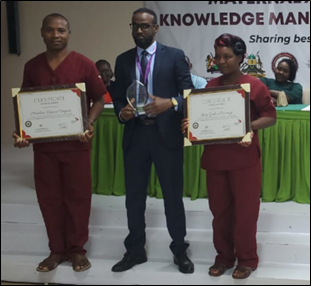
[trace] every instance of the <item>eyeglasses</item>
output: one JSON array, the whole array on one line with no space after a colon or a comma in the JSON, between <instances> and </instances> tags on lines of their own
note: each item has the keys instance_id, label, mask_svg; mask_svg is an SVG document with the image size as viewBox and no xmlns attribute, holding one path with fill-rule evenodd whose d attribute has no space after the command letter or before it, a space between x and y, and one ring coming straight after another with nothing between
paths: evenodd
<instances>
[{"instance_id":1,"label":"eyeglasses","mask_svg":"<svg viewBox=\"0 0 311 286\"><path fill-rule=\"evenodd\" d=\"M131 29L134 31L138 31L139 29L139 27L142 31L146 31L153 25L147 24L141 24L131 23L129 24Z\"/></svg>"}]
</instances>

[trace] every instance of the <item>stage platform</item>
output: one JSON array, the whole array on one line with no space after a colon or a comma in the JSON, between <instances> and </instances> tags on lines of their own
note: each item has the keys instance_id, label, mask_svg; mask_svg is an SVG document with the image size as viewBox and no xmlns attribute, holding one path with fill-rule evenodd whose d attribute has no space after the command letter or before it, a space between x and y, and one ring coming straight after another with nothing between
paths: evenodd
<instances>
[{"instance_id":1,"label":"stage platform","mask_svg":"<svg viewBox=\"0 0 311 286\"><path fill-rule=\"evenodd\" d=\"M247 285L310 285L310 205L303 205L292 202L280 203L262 203L258 225L258 251L260 258L259 268L247 280L237 281L231 278L232 269L219 278L210 277L207 270L212 264L215 256L215 252L212 242L211 215L206 198L193 201L187 198L184 199L186 209L188 234L186 239L190 242L189 255L195 265L195 273L190 275L181 274L173 263L172 255L169 249L170 238L166 229L163 201L155 198L148 198L146 215L147 227L147 246L148 262L123 273L111 273L111 268L123 255L125 251L123 241L128 232L125 207L125 197L103 196L93 195L90 225L90 238L86 246L92 266L90 270L80 273L73 272L70 263L64 263L51 272L47 273L36 273L37 264L49 254L45 229L36 198L33 180L33 155L31 147L24 150L16 149L9 144L2 142L1 147L1 280L16 282L49 283L91 285L234 285L238 284Z\"/></svg>"}]
</instances>

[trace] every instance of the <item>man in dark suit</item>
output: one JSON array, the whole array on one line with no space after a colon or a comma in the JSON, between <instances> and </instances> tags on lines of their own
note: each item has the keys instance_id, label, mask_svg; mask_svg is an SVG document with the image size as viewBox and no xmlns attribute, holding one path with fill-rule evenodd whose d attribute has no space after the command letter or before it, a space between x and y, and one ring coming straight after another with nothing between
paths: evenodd
<instances>
[{"instance_id":1,"label":"man in dark suit","mask_svg":"<svg viewBox=\"0 0 311 286\"><path fill-rule=\"evenodd\" d=\"M188 66L183 51L162 45L154 40L158 30L157 17L154 11L142 7L133 13L131 28L136 47L118 56L115 67L116 84L114 105L116 114L121 123L125 124L123 143L126 192L126 200L129 234L125 240L126 252L123 259L112 268L112 272L122 272L147 261L146 252L144 248L146 240L145 227L145 213L148 182L152 163L154 163L163 193L167 225L172 241L170 248L174 255L174 262L182 273L194 273L194 265L187 256L186 251L189 245L184 239L186 234L185 212L182 198L183 194L183 136L180 129L181 121L183 117L183 102L182 93L184 89L192 89L193 87ZM137 79L144 83L148 90L149 96L148 103L143 110L147 113L143 116L138 116L133 107L127 102L126 95L127 88Z\"/></svg>"}]
</instances>

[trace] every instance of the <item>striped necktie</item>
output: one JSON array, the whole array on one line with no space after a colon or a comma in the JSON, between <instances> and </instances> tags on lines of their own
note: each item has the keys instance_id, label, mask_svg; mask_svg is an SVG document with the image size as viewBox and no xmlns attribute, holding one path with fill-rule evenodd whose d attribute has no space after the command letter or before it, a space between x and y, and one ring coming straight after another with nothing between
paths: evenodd
<instances>
[{"instance_id":1,"label":"striped necktie","mask_svg":"<svg viewBox=\"0 0 311 286\"><path fill-rule=\"evenodd\" d=\"M141 59L140 63L141 65L142 73L140 77L140 81L147 87L148 78L146 78L146 83L145 80L146 70L148 62L148 61L147 57L148 53L145 49L141 54Z\"/></svg>"}]
</instances>

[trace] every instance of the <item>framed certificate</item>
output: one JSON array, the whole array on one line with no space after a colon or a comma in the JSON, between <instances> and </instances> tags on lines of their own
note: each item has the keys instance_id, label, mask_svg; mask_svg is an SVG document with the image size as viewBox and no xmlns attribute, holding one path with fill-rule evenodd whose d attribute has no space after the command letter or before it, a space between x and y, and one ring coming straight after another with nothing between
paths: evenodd
<instances>
[{"instance_id":1,"label":"framed certificate","mask_svg":"<svg viewBox=\"0 0 311 286\"><path fill-rule=\"evenodd\" d=\"M245 84L241 85L225 86L215 88L184 90L185 110L185 115L189 120L189 125L186 131L185 140L185 145L196 145L200 144L204 145L211 144L228 144L243 141L251 141L250 108L250 84Z\"/></svg>"},{"instance_id":2,"label":"framed certificate","mask_svg":"<svg viewBox=\"0 0 311 286\"><path fill-rule=\"evenodd\" d=\"M16 131L19 137L27 140L31 143L40 142L62 141L69 140L77 140L79 135L85 132L88 127L88 114L85 90L85 83L76 83L78 84L20 89L16 88L12 89L13 100L15 116Z\"/></svg>"}]
</instances>

